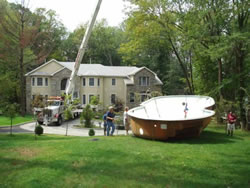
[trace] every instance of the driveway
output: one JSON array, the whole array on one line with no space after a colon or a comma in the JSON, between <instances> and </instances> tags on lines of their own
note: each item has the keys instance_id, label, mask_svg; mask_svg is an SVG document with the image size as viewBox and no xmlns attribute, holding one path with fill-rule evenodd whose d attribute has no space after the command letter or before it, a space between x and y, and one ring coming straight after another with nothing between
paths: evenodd
<instances>
[{"instance_id":1,"label":"driveway","mask_svg":"<svg viewBox=\"0 0 250 188\"><path fill-rule=\"evenodd\" d=\"M75 125L79 125L80 123L80 118L76 119L65 122L60 126L52 125L46 126L42 126L44 129L44 133L48 134L52 134L65 135L66 133L66 129L68 123L68 135L75 136L89 136L88 134L89 128L77 128L73 126ZM96 137L97 136L102 136L104 135L104 131L102 127L103 126L101 122L99 123L98 121L94 121L95 126L101 127L99 128L94 128ZM26 123L28 124L21 125L20 128L26 131L34 131L36 123ZM114 135L126 135L126 131L124 130L117 130L116 128ZM129 134L132 134L131 130L130 132L129 130Z\"/></svg>"},{"instance_id":2,"label":"driveway","mask_svg":"<svg viewBox=\"0 0 250 188\"><path fill-rule=\"evenodd\" d=\"M34 131L27 130L20 128L20 124L19 126L13 126L12 129L12 133L34 133ZM0 133L10 133L10 127L0 127Z\"/></svg>"}]
</instances>

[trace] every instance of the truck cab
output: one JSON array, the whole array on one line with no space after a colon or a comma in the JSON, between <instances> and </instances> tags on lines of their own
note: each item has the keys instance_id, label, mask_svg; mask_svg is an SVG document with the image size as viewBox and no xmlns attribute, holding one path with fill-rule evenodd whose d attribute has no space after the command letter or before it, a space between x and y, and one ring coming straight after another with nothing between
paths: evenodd
<instances>
[{"instance_id":1,"label":"truck cab","mask_svg":"<svg viewBox=\"0 0 250 188\"><path fill-rule=\"evenodd\" d=\"M48 106L44 108L40 114L38 116L38 122L39 124L43 124L47 125L51 123L56 123L57 125L61 125L63 121L64 105L64 101L62 97L49 97L47 101Z\"/></svg>"}]
</instances>

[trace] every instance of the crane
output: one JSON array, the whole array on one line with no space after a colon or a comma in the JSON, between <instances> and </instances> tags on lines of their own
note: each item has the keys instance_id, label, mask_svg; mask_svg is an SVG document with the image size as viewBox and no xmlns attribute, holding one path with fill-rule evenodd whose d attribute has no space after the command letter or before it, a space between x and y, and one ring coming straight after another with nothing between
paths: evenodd
<instances>
[{"instance_id":1,"label":"crane","mask_svg":"<svg viewBox=\"0 0 250 188\"><path fill-rule=\"evenodd\" d=\"M81 44L75 61L74 69L73 69L68 83L66 89L66 95L73 94L74 92L74 88L77 74L82 60L86 50L88 42L89 39L97 16L101 5L102 0L98 0L97 5L91 20L89 23Z\"/></svg>"}]
</instances>

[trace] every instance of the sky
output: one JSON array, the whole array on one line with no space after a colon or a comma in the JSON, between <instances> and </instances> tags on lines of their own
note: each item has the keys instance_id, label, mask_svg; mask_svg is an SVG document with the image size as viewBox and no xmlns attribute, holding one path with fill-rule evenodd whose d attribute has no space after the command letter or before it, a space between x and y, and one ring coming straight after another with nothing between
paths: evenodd
<instances>
[{"instance_id":1,"label":"sky","mask_svg":"<svg viewBox=\"0 0 250 188\"><path fill-rule=\"evenodd\" d=\"M28 7L32 10L39 8L43 8L55 10L59 17L62 22L69 31L73 31L78 26L83 23L85 23L89 21L92 15L97 4L98 0L26 0L26 2L30 1ZM118 26L126 17L124 11L125 5L129 5L122 0L103 0L96 20L100 20L104 18L108 21L108 25L113 26ZM7 0L10 2L20 2L20 0Z\"/></svg>"}]
</instances>

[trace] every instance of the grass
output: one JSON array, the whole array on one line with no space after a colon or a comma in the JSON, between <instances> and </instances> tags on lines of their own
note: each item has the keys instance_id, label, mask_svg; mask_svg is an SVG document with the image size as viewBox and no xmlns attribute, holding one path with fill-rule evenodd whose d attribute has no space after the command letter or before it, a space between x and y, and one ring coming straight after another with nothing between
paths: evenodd
<instances>
[{"instance_id":1,"label":"grass","mask_svg":"<svg viewBox=\"0 0 250 188\"><path fill-rule=\"evenodd\" d=\"M161 142L142 139L130 136L98 137L70 137L50 135L44 135L35 140L33 134L17 134L14 136L0 135L0 187L100 187L191 187L250 187L250 133L244 132L237 130L233 137L226 136L224 128L220 127L214 125L206 129L198 139L178 140L173 140L166 142Z\"/></svg>"},{"instance_id":2,"label":"grass","mask_svg":"<svg viewBox=\"0 0 250 188\"><path fill-rule=\"evenodd\" d=\"M18 115L19 116L16 116L13 120L13 125L14 125L27 122L33 121L33 116L31 115L27 115L23 117ZM2 115L0 115L0 127L3 126L10 126L10 122L11 124L10 118Z\"/></svg>"}]
</instances>

